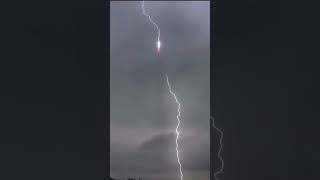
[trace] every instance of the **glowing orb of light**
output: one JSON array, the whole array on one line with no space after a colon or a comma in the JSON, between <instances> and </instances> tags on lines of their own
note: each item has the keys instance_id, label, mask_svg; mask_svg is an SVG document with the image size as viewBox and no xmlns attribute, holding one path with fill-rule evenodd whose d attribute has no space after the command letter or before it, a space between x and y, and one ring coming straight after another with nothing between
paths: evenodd
<instances>
[{"instance_id":1,"label":"glowing orb of light","mask_svg":"<svg viewBox=\"0 0 320 180\"><path fill-rule=\"evenodd\" d=\"M157 41L157 48L159 52L161 47L161 42L159 41Z\"/></svg>"}]
</instances>

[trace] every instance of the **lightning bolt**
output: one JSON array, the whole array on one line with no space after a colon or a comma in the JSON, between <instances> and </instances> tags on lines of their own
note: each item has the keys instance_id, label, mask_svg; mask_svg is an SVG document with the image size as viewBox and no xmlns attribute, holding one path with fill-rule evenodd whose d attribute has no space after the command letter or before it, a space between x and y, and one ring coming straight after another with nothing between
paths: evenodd
<instances>
[{"instance_id":1,"label":"lightning bolt","mask_svg":"<svg viewBox=\"0 0 320 180\"><path fill-rule=\"evenodd\" d=\"M177 160L179 165L180 175L181 180L183 180L182 166L180 161L179 150L179 146L178 141L180 133L179 129L180 123L180 110L181 106L180 103L177 98L175 94L172 90L167 73L166 76L166 80L170 94L174 97L176 104L177 102L178 108L178 113L176 117L178 121L178 122L177 126L175 130L176 134L176 150ZM160 51L161 44L160 37L160 29L156 23L153 20L150 15L147 14L144 8L144 1L142 1L141 4L142 11L143 15L147 16L149 20L156 28L158 33L157 40L157 49L159 53Z\"/></svg>"},{"instance_id":2,"label":"lightning bolt","mask_svg":"<svg viewBox=\"0 0 320 180\"><path fill-rule=\"evenodd\" d=\"M166 79L169 90L169 91L174 98L176 103L177 103L178 107L178 115L176 117L178 121L178 122L175 132L176 130L176 147L177 159L179 164L180 174L181 180L183 180L182 166L181 165L179 155L179 148L178 148L179 146L178 141L180 133L178 129L179 129L180 123L180 107L181 107L180 103L177 98L175 94L172 90L169 80L168 76L166 74Z\"/></svg>"},{"instance_id":3,"label":"lightning bolt","mask_svg":"<svg viewBox=\"0 0 320 180\"><path fill-rule=\"evenodd\" d=\"M223 131L218 128L217 127L215 124L215 119L212 117L209 118L213 121L213 128L217 131L219 132L220 136L219 142L220 146L218 153L218 157L221 162L221 166L219 170L213 174L215 175L214 176L216 180L221 180L218 177L218 175L222 173L223 171L224 165L224 161L221 155L223 148L223 135L224 135Z\"/></svg>"},{"instance_id":4,"label":"lightning bolt","mask_svg":"<svg viewBox=\"0 0 320 180\"><path fill-rule=\"evenodd\" d=\"M160 28L158 26L153 20L150 15L147 14L144 8L144 1L141 1L141 6L143 15L147 16L149 20L156 28L158 33L157 38L157 42L156 42L158 53L160 50L161 45L160 36Z\"/></svg>"}]
</instances>

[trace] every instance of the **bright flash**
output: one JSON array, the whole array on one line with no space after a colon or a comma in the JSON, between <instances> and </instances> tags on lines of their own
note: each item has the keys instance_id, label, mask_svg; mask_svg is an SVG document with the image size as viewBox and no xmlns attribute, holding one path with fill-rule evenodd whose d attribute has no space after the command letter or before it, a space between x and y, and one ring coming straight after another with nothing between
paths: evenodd
<instances>
[{"instance_id":1,"label":"bright flash","mask_svg":"<svg viewBox=\"0 0 320 180\"><path fill-rule=\"evenodd\" d=\"M158 51L160 51L161 43L160 41L157 41L157 47Z\"/></svg>"}]
</instances>

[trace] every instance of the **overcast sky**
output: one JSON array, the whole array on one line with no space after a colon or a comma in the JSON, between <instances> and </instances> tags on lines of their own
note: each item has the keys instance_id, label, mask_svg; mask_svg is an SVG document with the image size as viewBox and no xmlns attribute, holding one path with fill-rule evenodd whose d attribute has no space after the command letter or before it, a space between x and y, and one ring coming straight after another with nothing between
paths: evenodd
<instances>
[{"instance_id":1,"label":"overcast sky","mask_svg":"<svg viewBox=\"0 0 320 180\"><path fill-rule=\"evenodd\" d=\"M156 53L155 44L157 33L155 28L141 12L141 2L127 1L115 1L111 4L110 21L110 39L111 57L110 68L111 74L110 93L111 101L110 142L111 176L118 180L124 180L129 177L140 178L144 180L176 180L180 179L175 147L175 134L177 107L173 98L170 94L166 83L165 74L168 74L171 85L181 103L181 134L179 139L182 168L184 175L184 180L209 180L210 151L209 144L210 138L210 80L210 11L209 2L175 1L145 1L146 12L151 15L161 30L162 49L160 54Z\"/></svg>"}]
</instances>

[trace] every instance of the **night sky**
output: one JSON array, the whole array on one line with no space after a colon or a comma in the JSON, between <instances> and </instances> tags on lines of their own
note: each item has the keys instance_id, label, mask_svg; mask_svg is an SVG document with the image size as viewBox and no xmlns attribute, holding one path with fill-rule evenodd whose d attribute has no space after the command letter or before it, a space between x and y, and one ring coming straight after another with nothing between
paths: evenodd
<instances>
[{"instance_id":1,"label":"night sky","mask_svg":"<svg viewBox=\"0 0 320 180\"><path fill-rule=\"evenodd\" d=\"M152 180L175 180L180 178L179 167L176 159L175 138L177 107L173 98L170 94L166 83L165 74L168 74L170 83L181 104L181 135L179 141L181 162L185 180L197 179L202 180L209 179L210 149L210 48L210 7L208 2L145 2L145 9L153 18L161 30L162 49L159 55L156 51L155 46L157 34L156 29L142 13L140 1L130 2L111 2L110 13L110 71L110 150L111 176L116 179L123 180L129 177L133 177Z\"/></svg>"}]
</instances>

